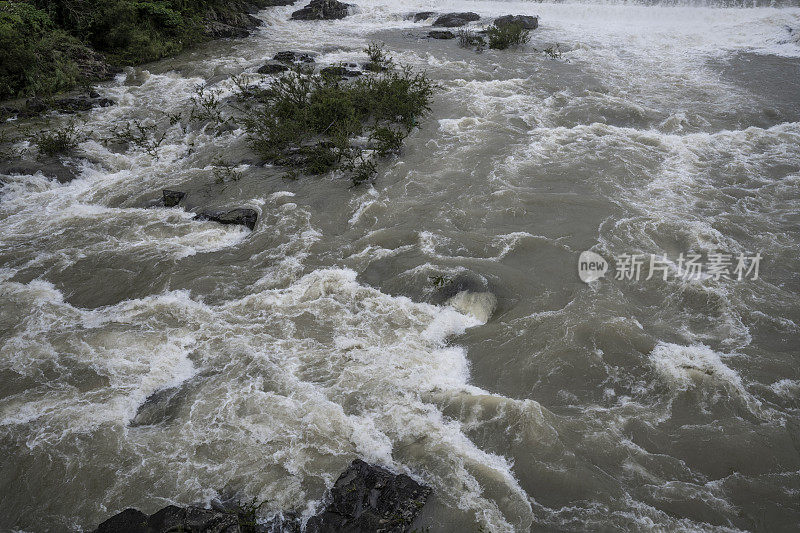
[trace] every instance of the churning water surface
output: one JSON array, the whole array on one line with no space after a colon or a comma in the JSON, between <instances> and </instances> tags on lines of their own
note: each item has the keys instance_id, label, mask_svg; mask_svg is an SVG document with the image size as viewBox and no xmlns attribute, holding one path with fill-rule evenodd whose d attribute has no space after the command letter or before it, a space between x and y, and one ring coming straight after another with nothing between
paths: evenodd
<instances>
[{"instance_id":1,"label":"churning water surface","mask_svg":"<svg viewBox=\"0 0 800 533\"><path fill-rule=\"evenodd\" d=\"M265 501L264 512L293 509L307 514L350 461L357 456L411 474L436 489L420 523L434 531L623 530L791 531L800 525L800 230L800 7L750 7L761 2L636 4L356 0L357 13L339 22L288 23L289 7L262 11L263 27L246 40L214 43L180 57L129 71L99 89L118 104L91 112L82 128L97 139L135 118L154 121L168 133L157 157L135 148L122 154L91 138L81 144L80 178L63 185L39 175L2 176L0 212L0 529L39 531L90 530L107 516L129 506L151 512L169 503L208 502L224 493ZM397 60L424 70L442 85L430 112L398 157L382 166L375 187L350 188L346 178L286 179L280 169L253 165L244 132L170 126L169 114L188 109L197 84L205 84L225 97L235 91L231 76L253 72L280 49L314 51L321 63L358 60L369 41L383 41ZM710 278L579 281L576 258L589 248L608 258L621 254L762 253L760 278L735 282ZM468 51L449 41L426 40L424 24L405 19L408 12L474 10L487 19L504 14L540 14L531 44L519 51ZM164 187L189 191L187 207L255 207L261 214L255 231L194 220L184 208L144 208ZM218 184L211 169L219 158L239 167L241 180ZM554 61L539 51L557 43L564 56ZM151 410L139 407L155 393Z\"/></svg>"}]
</instances>

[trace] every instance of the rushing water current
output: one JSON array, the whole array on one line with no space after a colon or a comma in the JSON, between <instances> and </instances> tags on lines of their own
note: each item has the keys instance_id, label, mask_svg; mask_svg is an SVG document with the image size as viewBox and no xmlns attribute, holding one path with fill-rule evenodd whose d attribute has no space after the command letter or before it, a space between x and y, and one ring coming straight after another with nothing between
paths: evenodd
<instances>
[{"instance_id":1,"label":"rushing water current","mask_svg":"<svg viewBox=\"0 0 800 533\"><path fill-rule=\"evenodd\" d=\"M126 506L151 512L169 503L207 503L225 493L266 502L264 514L293 509L308 516L341 471L356 457L410 474L436 490L419 523L433 531L793 531L800 521L800 7L751 7L769 2L670 3L543 3L484 1L355 1L357 13L338 22L289 23L293 6L262 11L263 26L247 39L215 42L182 56L127 71L97 89L118 104L90 112L79 128L93 136L80 145L79 177L66 185L39 175L3 175L0 193L0 530L85 531ZM421 125L407 140L402 154L382 165L374 187L356 187L335 176L286 180L283 169L253 165L244 131L170 126L169 115L189 109L196 86L204 84L226 97L234 91L233 76L253 72L278 50L316 51L319 64L361 60L370 41L384 42L396 60L424 70L442 86ZM759 276L736 281L707 276L614 280L614 266L605 278L585 285L578 277L578 255L591 249L609 260L622 254L762 254ZM504 14L538 14L541 23L525 49L476 53L451 42L425 39L426 25L406 19L408 12L475 10L487 20ZM132 119L155 121L167 134L156 156L134 147L125 152L97 141ZM192 220L191 208L252 207L261 213L255 230ZM185 208L146 208L166 188L188 191ZM219 158L237 166L241 179L218 183L212 169ZM149 413L139 407L156 392L157 406ZM558 42L560 60L540 52Z\"/></svg>"}]
</instances>

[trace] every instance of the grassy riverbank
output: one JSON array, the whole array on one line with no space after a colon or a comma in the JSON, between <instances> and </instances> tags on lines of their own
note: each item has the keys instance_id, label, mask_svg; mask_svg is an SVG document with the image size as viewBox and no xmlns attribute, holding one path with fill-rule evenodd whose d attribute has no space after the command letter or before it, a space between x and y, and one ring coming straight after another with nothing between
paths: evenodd
<instances>
[{"instance_id":1,"label":"grassy riverbank","mask_svg":"<svg viewBox=\"0 0 800 533\"><path fill-rule=\"evenodd\" d=\"M258 8L285 3L266 0L92 0L38 0L12 1L2 0L0 4L0 100L34 95L45 96L70 89L98 78L107 77L114 67L151 61L177 53L194 44L216 37L232 36L258 24L249 14Z\"/></svg>"}]
</instances>

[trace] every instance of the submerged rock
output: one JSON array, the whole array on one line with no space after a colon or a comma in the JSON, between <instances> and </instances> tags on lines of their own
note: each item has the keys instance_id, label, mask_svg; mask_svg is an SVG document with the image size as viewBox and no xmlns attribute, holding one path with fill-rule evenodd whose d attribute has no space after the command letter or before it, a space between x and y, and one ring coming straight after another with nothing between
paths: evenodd
<instances>
[{"instance_id":1,"label":"submerged rock","mask_svg":"<svg viewBox=\"0 0 800 533\"><path fill-rule=\"evenodd\" d=\"M12 159L0 160L0 174L13 175L33 175L40 172L46 177L55 179L60 183L67 183L73 180L79 175L79 171L71 167L60 158L55 156L49 157L42 156L35 160L23 159Z\"/></svg>"},{"instance_id":2,"label":"submerged rock","mask_svg":"<svg viewBox=\"0 0 800 533\"><path fill-rule=\"evenodd\" d=\"M433 26L444 27L458 27L466 25L467 23L480 20L480 16L473 12L465 12L461 13L450 13L440 16L433 24Z\"/></svg>"},{"instance_id":3,"label":"submerged rock","mask_svg":"<svg viewBox=\"0 0 800 533\"><path fill-rule=\"evenodd\" d=\"M532 30L538 28L538 16L514 15L507 15L496 19L495 18L494 25L500 27L512 24L518 25L525 29Z\"/></svg>"},{"instance_id":4,"label":"submerged rock","mask_svg":"<svg viewBox=\"0 0 800 533\"><path fill-rule=\"evenodd\" d=\"M323 512L309 519L306 531L310 533L331 533L345 531L354 532L404 532L409 531L414 520L418 515L433 490L418 483L405 474L396 475L380 467L371 465L361 460L355 459L351 465L337 480L330 492L330 501Z\"/></svg>"},{"instance_id":5,"label":"submerged rock","mask_svg":"<svg viewBox=\"0 0 800 533\"><path fill-rule=\"evenodd\" d=\"M335 0L312 0L307 6L300 10L294 12L291 16L291 20L329 20L345 18L349 13L350 4L346 4Z\"/></svg>"},{"instance_id":6,"label":"submerged rock","mask_svg":"<svg viewBox=\"0 0 800 533\"><path fill-rule=\"evenodd\" d=\"M178 205L183 199L186 195L185 192L170 190L162 190L162 197L163 203L165 207L174 207Z\"/></svg>"},{"instance_id":7,"label":"submerged rock","mask_svg":"<svg viewBox=\"0 0 800 533\"><path fill-rule=\"evenodd\" d=\"M254 229L257 221L258 213L253 209L243 208L226 211L203 211L194 217L195 220L203 220L212 221L228 225L243 225L252 230Z\"/></svg>"},{"instance_id":8,"label":"submerged rock","mask_svg":"<svg viewBox=\"0 0 800 533\"><path fill-rule=\"evenodd\" d=\"M457 36L451 31L447 30L433 30L428 33L429 38L445 40L453 39Z\"/></svg>"}]
</instances>

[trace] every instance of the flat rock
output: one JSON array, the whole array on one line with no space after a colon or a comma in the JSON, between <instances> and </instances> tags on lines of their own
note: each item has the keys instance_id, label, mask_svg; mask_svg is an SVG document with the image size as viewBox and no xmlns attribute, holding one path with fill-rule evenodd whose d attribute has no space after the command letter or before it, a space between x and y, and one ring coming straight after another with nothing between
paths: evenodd
<instances>
[{"instance_id":1,"label":"flat rock","mask_svg":"<svg viewBox=\"0 0 800 533\"><path fill-rule=\"evenodd\" d=\"M447 30L433 30L428 33L428 37L430 38L444 40L453 39L457 36L451 31Z\"/></svg>"},{"instance_id":2,"label":"flat rock","mask_svg":"<svg viewBox=\"0 0 800 533\"><path fill-rule=\"evenodd\" d=\"M496 19L495 18L494 25L500 27L512 24L518 25L525 29L532 30L538 28L538 16L514 15L507 15Z\"/></svg>"},{"instance_id":3,"label":"flat rock","mask_svg":"<svg viewBox=\"0 0 800 533\"><path fill-rule=\"evenodd\" d=\"M350 466L337 480L330 493L330 502L323 512L309 519L306 531L310 533L332 533L346 531L356 533L378 532L397 533L410 531L412 525L431 493L431 489L418 483L405 474L395 474L383 468L371 465L357 459Z\"/></svg>"},{"instance_id":4,"label":"flat rock","mask_svg":"<svg viewBox=\"0 0 800 533\"><path fill-rule=\"evenodd\" d=\"M349 9L353 6L334 0L313 0L305 7L291 14L291 20L327 20L344 19L349 13Z\"/></svg>"},{"instance_id":5,"label":"flat rock","mask_svg":"<svg viewBox=\"0 0 800 533\"><path fill-rule=\"evenodd\" d=\"M473 12L464 12L460 13L448 13L437 18L433 25L439 27L460 27L472 22L480 20L480 16Z\"/></svg>"},{"instance_id":6,"label":"flat rock","mask_svg":"<svg viewBox=\"0 0 800 533\"><path fill-rule=\"evenodd\" d=\"M196 215L193 219L197 220L212 221L227 225L242 225L247 227L251 230L254 230L257 221L258 213L254 209L244 208L240 208L227 211L204 211Z\"/></svg>"}]
</instances>

